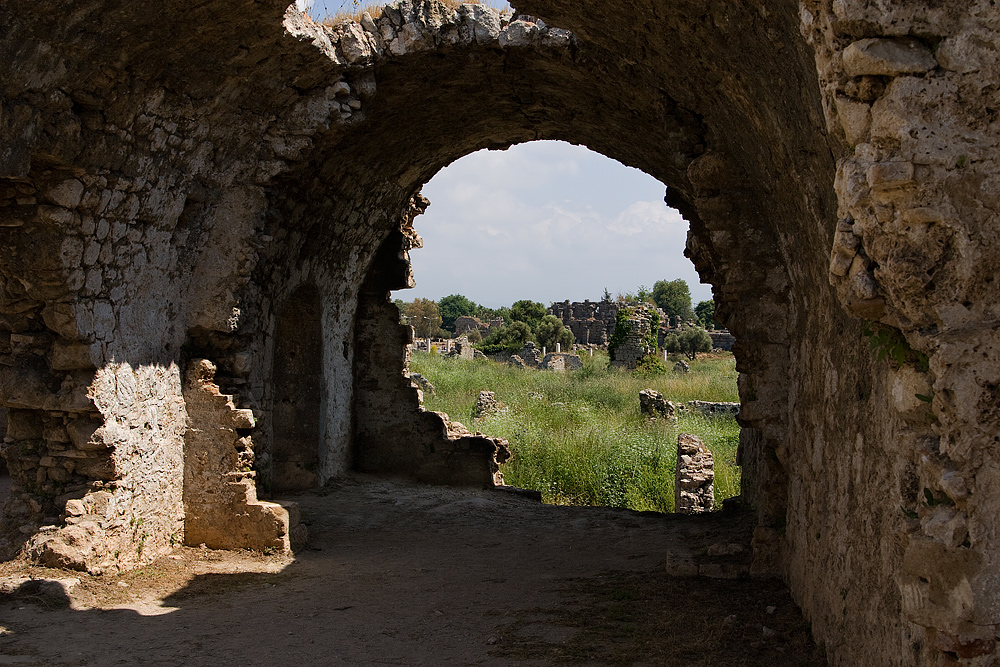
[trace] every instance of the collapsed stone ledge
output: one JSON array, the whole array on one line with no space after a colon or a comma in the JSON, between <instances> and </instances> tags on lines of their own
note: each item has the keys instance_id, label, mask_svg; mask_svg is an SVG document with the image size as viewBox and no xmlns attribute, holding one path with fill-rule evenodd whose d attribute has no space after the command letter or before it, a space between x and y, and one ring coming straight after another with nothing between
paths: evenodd
<instances>
[{"instance_id":1,"label":"collapsed stone ledge","mask_svg":"<svg viewBox=\"0 0 1000 667\"><path fill-rule=\"evenodd\" d=\"M415 472L415 478L421 482L483 488L492 488L504 485L500 466L510 458L511 454L506 440L471 432L462 423L450 421L447 414L438 412L423 412L423 418L433 423L440 421L443 432L442 441L428 444L427 449Z\"/></svg>"},{"instance_id":2,"label":"collapsed stone ledge","mask_svg":"<svg viewBox=\"0 0 1000 667\"><path fill-rule=\"evenodd\" d=\"M305 545L308 529L300 521L298 506L293 502L277 503L258 501L253 466L253 447L250 435L240 435L255 427L252 411L235 407L231 396L222 394L214 381L216 366L207 360L198 359L191 362L185 378L184 395L190 425L185 435L184 478L184 543L190 546L204 545L214 549L244 549L290 551Z\"/></svg>"},{"instance_id":3,"label":"collapsed stone ledge","mask_svg":"<svg viewBox=\"0 0 1000 667\"><path fill-rule=\"evenodd\" d=\"M481 4L462 4L455 8L442 2L423 2L410 0L383 7L381 15L374 19L368 12L363 12L359 22L349 18L333 26L315 22L307 16L290 8L286 16L285 25L289 33L300 39L311 39L336 65L360 67L368 65L380 58L392 58L443 47L468 46L521 47L530 46L567 47L575 43L575 38L570 31L548 26L545 22L530 16L515 16L509 11L502 12Z\"/></svg>"}]
</instances>

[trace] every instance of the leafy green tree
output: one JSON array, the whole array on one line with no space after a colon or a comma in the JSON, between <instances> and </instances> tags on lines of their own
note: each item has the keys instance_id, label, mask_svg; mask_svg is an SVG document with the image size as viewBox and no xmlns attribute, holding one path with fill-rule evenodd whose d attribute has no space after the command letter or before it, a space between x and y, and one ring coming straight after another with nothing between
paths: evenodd
<instances>
[{"instance_id":1,"label":"leafy green tree","mask_svg":"<svg viewBox=\"0 0 1000 667\"><path fill-rule=\"evenodd\" d=\"M462 295L455 294L441 298L438 304L442 321L442 327L452 332L455 330L455 320L460 316L474 316L479 308L477 304Z\"/></svg>"},{"instance_id":2,"label":"leafy green tree","mask_svg":"<svg viewBox=\"0 0 1000 667\"><path fill-rule=\"evenodd\" d=\"M684 322L692 317L691 299L689 287L684 279L678 279L671 281L660 280L654 283L652 294L653 300L658 307L662 309L671 320L679 318Z\"/></svg>"},{"instance_id":3,"label":"leafy green tree","mask_svg":"<svg viewBox=\"0 0 1000 667\"><path fill-rule=\"evenodd\" d=\"M574 344L575 338L570 330L565 327L560 319L549 313L542 318L535 330L535 337L539 345L545 347L550 351L554 352L557 343L568 349Z\"/></svg>"},{"instance_id":4,"label":"leafy green tree","mask_svg":"<svg viewBox=\"0 0 1000 667\"><path fill-rule=\"evenodd\" d=\"M701 326L709 330L714 329L714 323L713 319L715 307L714 300L706 300L698 303L694 310L696 317Z\"/></svg>"},{"instance_id":5,"label":"leafy green tree","mask_svg":"<svg viewBox=\"0 0 1000 667\"><path fill-rule=\"evenodd\" d=\"M707 331L698 327L690 327L682 331L678 336L678 341L681 352L685 354L689 359L694 360L699 352L704 353L712 351L712 341Z\"/></svg>"},{"instance_id":6,"label":"leafy green tree","mask_svg":"<svg viewBox=\"0 0 1000 667\"><path fill-rule=\"evenodd\" d=\"M635 300L641 302L655 304L655 301L653 297L653 293L646 285L640 285L635 295Z\"/></svg>"},{"instance_id":7,"label":"leafy green tree","mask_svg":"<svg viewBox=\"0 0 1000 667\"><path fill-rule=\"evenodd\" d=\"M516 322L525 322L533 333L542 319L546 314L546 309L543 304L527 300L520 300L511 305L510 314L512 320Z\"/></svg>"},{"instance_id":8,"label":"leafy green tree","mask_svg":"<svg viewBox=\"0 0 1000 667\"><path fill-rule=\"evenodd\" d=\"M664 338L663 349L671 354L675 354L681 351L678 334L674 333L669 333Z\"/></svg>"},{"instance_id":9,"label":"leafy green tree","mask_svg":"<svg viewBox=\"0 0 1000 667\"><path fill-rule=\"evenodd\" d=\"M527 323L516 321L505 328L505 332L502 337L507 345L508 349L514 352L518 351L523 347L526 342L532 340L532 332Z\"/></svg>"},{"instance_id":10,"label":"leafy green tree","mask_svg":"<svg viewBox=\"0 0 1000 667\"><path fill-rule=\"evenodd\" d=\"M525 322L516 321L496 331L485 339L477 347L485 354L494 354L500 352L515 354L523 347L524 343L532 339L532 333L529 327Z\"/></svg>"},{"instance_id":11,"label":"leafy green tree","mask_svg":"<svg viewBox=\"0 0 1000 667\"><path fill-rule=\"evenodd\" d=\"M497 309L490 309L490 318L501 318L507 323L512 322L511 311L510 307L506 306L503 306Z\"/></svg>"},{"instance_id":12,"label":"leafy green tree","mask_svg":"<svg viewBox=\"0 0 1000 667\"><path fill-rule=\"evenodd\" d=\"M434 300L418 298L412 302L404 304L405 308L404 321L413 327L417 338L428 338L435 334L439 331L442 321L438 305Z\"/></svg>"}]
</instances>

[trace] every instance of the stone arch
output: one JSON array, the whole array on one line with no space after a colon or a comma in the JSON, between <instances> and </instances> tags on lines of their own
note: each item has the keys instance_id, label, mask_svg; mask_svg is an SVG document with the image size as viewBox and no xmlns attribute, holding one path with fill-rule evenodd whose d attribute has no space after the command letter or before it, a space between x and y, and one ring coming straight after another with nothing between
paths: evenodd
<instances>
[{"instance_id":1,"label":"stone arch","mask_svg":"<svg viewBox=\"0 0 1000 667\"><path fill-rule=\"evenodd\" d=\"M987 0L969 3L763 2L517 0L521 20L479 8L406 1L377 20L322 29L278 0L165 1L153 13L142 3L88 3L69 17L42 1L12 0L0 6L0 47L14 65L0 81L0 400L10 411L5 451L19 498L3 529L26 528L37 553L80 568L129 567L163 552L184 518L180 491L186 411L180 371L191 362L189 331L207 339L212 363L240 390L238 406L198 377L220 420L267 413L267 342L279 296L311 277L322 296L329 405L324 448L344 452L363 423L355 393L357 316L367 280L405 247L416 192L440 167L473 150L542 138L577 142L667 183L667 201L691 221L688 253L713 287L721 319L738 336L745 499L756 509L755 570L783 575L836 663L932 664L948 658L978 665L995 663L998 602L996 395L1000 379L994 292L996 131L992 124L997 74L989 47L998 10ZM427 479L472 481L460 459L485 464L501 447L461 434L424 413L428 434L410 472ZM871 340L902 354L898 368L872 357L861 320L881 325ZM67 499L63 481L79 483L82 497ZM41 530L61 510L58 528Z\"/></svg>"},{"instance_id":2,"label":"stone arch","mask_svg":"<svg viewBox=\"0 0 1000 667\"><path fill-rule=\"evenodd\" d=\"M384 247L409 226L408 206L422 184L448 163L478 149L503 147L535 139L557 139L579 144L652 175L668 186L666 202L682 211L692 226L688 252L703 276L713 283L721 317L742 342L737 348L743 387L751 387L755 400L745 408L747 432L742 460L748 462L747 494L756 493L763 527L759 535L761 569L778 568L779 529L785 524L787 477L784 461L773 453L787 434L787 386L783 378L790 365L789 333L806 322L806 313L794 290L825 274L829 233L820 221L834 216L832 195L815 186L794 202L764 191L758 184L781 182L790 189L830 180L833 166L821 153L806 153L799 146L826 144L815 122L821 108L818 94L793 107L743 97L734 73L723 87L708 84L713 68L701 60L671 53L686 62L683 75L661 63L659 70L650 63L668 54L634 54L641 67L620 54L633 48L620 43L580 48L580 38L529 19L513 22L498 42L470 43L460 60L450 58L453 48L431 28L403 57L362 55L347 63L337 89L345 124L342 132L316 135L311 155L277 182L274 217L284 224L304 224L322 240L315 248L341 247L356 227L318 224L322 220L369 221L365 255L352 279L361 287L383 261L374 254L396 257ZM760 96L781 95L762 82L770 76L780 77L787 65L763 59L748 64L734 54L721 68L760 80ZM447 32L447 20L403 7L417 19L388 14L379 22L414 21ZM328 51L336 60L348 57L342 46L353 28L347 27ZM789 41L788 59L810 63L808 52ZM794 69L797 84L809 91L811 74L805 65ZM326 181L341 184L336 197L317 196ZM757 141L767 127L768 143L744 152L742 144ZM359 414L355 400L355 433L364 431L369 421ZM833 293L818 296L830 312L838 312ZM788 169L777 169L773 160L795 155ZM351 164L372 165L364 174L349 173ZM798 17L788 12L772 17L794 24ZM761 35L740 35L751 42ZM710 36L718 43L732 37ZM348 113L350 101L361 108Z\"/></svg>"}]
</instances>

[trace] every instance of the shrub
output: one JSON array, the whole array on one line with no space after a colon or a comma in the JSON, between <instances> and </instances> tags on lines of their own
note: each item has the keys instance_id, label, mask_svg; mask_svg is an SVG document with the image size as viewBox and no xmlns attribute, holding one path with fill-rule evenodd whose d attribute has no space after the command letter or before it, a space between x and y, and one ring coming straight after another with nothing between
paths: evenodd
<instances>
[{"instance_id":1,"label":"shrub","mask_svg":"<svg viewBox=\"0 0 1000 667\"><path fill-rule=\"evenodd\" d=\"M715 305L713 300L706 300L698 303L694 310L695 315L697 320L702 327L709 330L714 329L714 315Z\"/></svg>"},{"instance_id":2,"label":"shrub","mask_svg":"<svg viewBox=\"0 0 1000 667\"><path fill-rule=\"evenodd\" d=\"M658 355L652 354L646 356L638 362L633 372L641 377L648 377L666 373L668 369Z\"/></svg>"},{"instance_id":3,"label":"shrub","mask_svg":"<svg viewBox=\"0 0 1000 667\"><path fill-rule=\"evenodd\" d=\"M563 324L561 320L553 315L545 315L541 320L535 330L535 336L538 344L546 348L551 351L554 351L557 343L568 349L575 341L573 334Z\"/></svg>"},{"instance_id":4,"label":"shrub","mask_svg":"<svg viewBox=\"0 0 1000 667\"><path fill-rule=\"evenodd\" d=\"M516 320L510 325L500 329L486 338L478 347L485 354L490 355L505 351L515 355L523 347L524 343L532 339L531 331L527 324Z\"/></svg>"},{"instance_id":5,"label":"shrub","mask_svg":"<svg viewBox=\"0 0 1000 667\"><path fill-rule=\"evenodd\" d=\"M671 354L676 354L681 351L680 347L679 338L676 333L670 333L665 336L663 347L664 350Z\"/></svg>"},{"instance_id":6,"label":"shrub","mask_svg":"<svg viewBox=\"0 0 1000 667\"><path fill-rule=\"evenodd\" d=\"M698 327L691 327L682 331L678 337L678 342L681 352L690 359L694 360L699 352L705 353L712 351L712 341L707 331Z\"/></svg>"}]
</instances>

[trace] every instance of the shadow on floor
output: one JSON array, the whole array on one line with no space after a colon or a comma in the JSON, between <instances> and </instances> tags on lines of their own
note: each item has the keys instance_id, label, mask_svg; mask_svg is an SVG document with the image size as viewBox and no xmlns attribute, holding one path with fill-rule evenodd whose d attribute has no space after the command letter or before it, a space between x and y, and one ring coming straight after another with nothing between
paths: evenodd
<instances>
[{"instance_id":1,"label":"shadow on floor","mask_svg":"<svg viewBox=\"0 0 1000 667\"><path fill-rule=\"evenodd\" d=\"M663 554L745 537L745 525L722 515L692 519L601 508L552 507L504 494L368 481L332 493L299 498L312 535L310 548L279 568L265 557L242 555L244 563L270 564L275 572L202 572L181 580L175 575L202 556L206 567L229 568L227 553L184 549L136 573L99 577L49 571L49 576L80 578L71 595L28 588L0 597L0 665L142 665L146 666L311 665L679 665L799 667L823 664L798 611L780 582L752 580L723 581L666 576Z\"/></svg>"}]
</instances>

